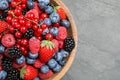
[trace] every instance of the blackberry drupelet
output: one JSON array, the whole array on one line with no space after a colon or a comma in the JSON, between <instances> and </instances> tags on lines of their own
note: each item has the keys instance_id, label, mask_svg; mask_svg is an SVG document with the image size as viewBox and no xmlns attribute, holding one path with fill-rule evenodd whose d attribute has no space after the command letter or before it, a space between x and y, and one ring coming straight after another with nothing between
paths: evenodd
<instances>
[{"instance_id":1,"label":"blackberry drupelet","mask_svg":"<svg viewBox=\"0 0 120 80\"><path fill-rule=\"evenodd\" d=\"M7 58L3 58L2 62L1 66L2 65L3 70L8 71L12 68L12 64L13 64L11 59L6 57Z\"/></svg>"},{"instance_id":2,"label":"blackberry drupelet","mask_svg":"<svg viewBox=\"0 0 120 80\"><path fill-rule=\"evenodd\" d=\"M68 52L71 52L74 47L75 47L75 43L74 39L70 37L71 38L66 38L64 41L64 50Z\"/></svg>"},{"instance_id":3,"label":"blackberry drupelet","mask_svg":"<svg viewBox=\"0 0 120 80\"><path fill-rule=\"evenodd\" d=\"M14 68L10 69L7 73L7 80L18 80L19 76L20 78L20 73L17 69Z\"/></svg>"},{"instance_id":4,"label":"blackberry drupelet","mask_svg":"<svg viewBox=\"0 0 120 80\"><path fill-rule=\"evenodd\" d=\"M26 31L23 35L24 39L25 38L31 39L29 38L33 37L34 31L32 29L28 29L27 32Z\"/></svg>"},{"instance_id":5,"label":"blackberry drupelet","mask_svg":"<svg viewBox=\"0 0 120 80\"><path fill-rule=\"evenodd\" d=\"M25 15L27 11L28 13L29 9L28 8L24 8L26 9L23 9L22 14Z\"/></svg>"},{"instance_id":6,"label":"blackberry drupelet","mask_svg":"<svg viewBox=\"0 0 120 80\"><path fill-rule=\"evenodd\" d=\"M22 55L22 51L17 47L14 46L8 49L8 54L13 58L17 59L21 57Z\"/></svg>"}]
</instances>

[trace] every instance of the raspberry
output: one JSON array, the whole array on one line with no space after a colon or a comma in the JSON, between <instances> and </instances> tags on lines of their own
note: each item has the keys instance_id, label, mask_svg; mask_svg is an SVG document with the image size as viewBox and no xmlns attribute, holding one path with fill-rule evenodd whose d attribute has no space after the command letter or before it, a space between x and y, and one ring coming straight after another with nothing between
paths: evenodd
<instances>
[{"instance_id":1,"label":"raspberry","mask_svg":"<svg viewBox=\"0 0 120 80\"><path fill-rule=\"evenodd\" d=\"M57 40L55 39L53 39L52 42L55 43L55 51L57 52L59 49L59 44Z\"/></svg>"},{"instance_id":2,"label":"raspberry","mask_svg":"<svg viewBox=\"0 0 120 80\"><path fill-rule=\"evenodd\" d=\"M51 77L53 74L54 73L50 70L49 69L48 73L44 74L43 73L39 73L39 77L42 79L46 79Z\"/></svg>"},{"instance_id":3,"label":"raspberry","mask_svg":"<svg viewBox=\"0 0 120 80\"><path fill-rule=\"evenodd\" d=\"M59 43L59 48L62 49L63 49L64 45L64 41L58 41Z\"/></svg>"},{"instance_id":4,"label":"raspberry","mask_svg":"<svg viewBox=\"0 0 120 80\"><path fill-rule=\"evenodd\" d=\"M59 32L57 36L56 35L56 39L63 41L67 36L67 31L65 27L59 27Z\"/></svg>"},{"instance_id":5,"label":"raspberry","mask_svg":"<svg viewBox=\"0 0 120 80\"><path fill-rule=\"evenodd\" d=\"M32 37L29 41L29 46L30 50L33 54L38 53L38 52L40 48L40 41L37 39L33 37L33 39Z\"/></svg>"},{"instance_id":6,"label":"raspberry","mask_svg":"<svg viewBox=\"0 0 120 80\"><path fill-rule=\"evenodd\" d=\"M39 68L45 64L39 61L41 60L36 60L34 63L34 67L37 68Z\"/></svg>"},{"instance_id":7,"label":"raspberry","mask_svg":"<svg viewBox=\"0 0 120 80\"><path fill-rule=\"evenodd\" d=\"M14 43L16 42L14 36L11 34L6 34L2 37L2 41L1 41L4 46L7 47L11 47L16 44Z\"/></svg>"},{"instance_id":8,"label":"raspberry","mask_svg":"<svg viewBox=\"0 0 120 80\"><path fill-rule=\"evenodd\" d=\"M5 29L6 31L9 25L5 22L0 20L0 33L5 31Z\"/></svg>"}]
</instances>

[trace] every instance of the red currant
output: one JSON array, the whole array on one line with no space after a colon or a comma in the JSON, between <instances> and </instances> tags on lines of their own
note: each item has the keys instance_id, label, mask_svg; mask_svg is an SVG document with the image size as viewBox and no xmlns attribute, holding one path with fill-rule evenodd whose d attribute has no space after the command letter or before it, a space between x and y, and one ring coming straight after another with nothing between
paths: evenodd
<instances>
[{"instance_id":1,"label":"red currant","mask_svg":"<svg viewBox=\"0 0 120 80\"><path fill-rule=\"evenodd\" d=\"M15 28L20 29L21 25L18 23L15 27Z\"/></svg>"},{"instance_id":2,"label":"red currant","mask_svg":"<svg viewBox=\"0 0 120 80\"><path fill-rule=\"evenodd\" d=\"M40 35L40 33L39 35L37 31L35 31L34 34L34 36L39 37Z\"/></svg>"},{"instance_id":3,"label":"red currant","mask_svg":"<svg viewBox=\"0 0 120 80\"><path fill-rule=\"evenodd\" d=\"M24 48L26 47L21 46L20 48L23 53L26 49Z\"/></svg>"},{"instance_id":4,"label":"red currant","mask_svg":"<svg viewBox=\"0 0 120 80\"><path fill-rule=\"evenodd\" d=\"M19 20L23 20L24 18L23 14L22 16L21 14L18 18Z\"/></svg>"},{"instance_id":5,"label":"red currant","mask_svg":"<svg viewBox=\"0 0 120 80\"><path fill-rule=\"evenodd\" d=\"M13 17L12 22L18 22L18 18L14 18Z\"/></svg>"},{"instance_id":6,"label":"red currant","mask_svg":"<svg viewBox=\"0 0 120 80\"><path fill-rule=\"evenodd\" d=\"M27 3L27 0L21 0L22 3L25 4Z\"/></svg>"},{"instance_id":7,"label":"red currant","mask_svg":"<svg viewBox=\"0 0 120 80\"><path fill-rule=\"evenodd\" d=\"M26 26L27 28L31 28L32 27L32 23L30 21L26 21Z\"/></svg>"},{"instance_id":8,"label":"red currant","mask_svg":"<svg viewBox=\"0 0 120 80\"><path fill-rule=\"evenodd\" d=\"M21 45L23 46L27 46L29 44L28 39L25 39L25 38L21 40Z\"/></svg>"},{"instance_id":9,"label":"red currant","mask_svg":"<svg viewBox=\"0 0 120 80\"><path fill-rule=\"evenodd\" d=\"M34 19L35 16L34 13L28 13L27 16L27 18L32 19Z\"/></svg>"},{"instance_id":10,"label":"red currant","mask_svg":"<svg viewBox=\"0 0 120 80\"><path fill-rule=\"evenodd\" d=\"M12 13L14 13L14 10L9 10L8 12L8 16L12 16Z\"/></svg>"},{"instance_id":11,"label":"red currant","mask_svg":"<svg viewBox=\"0 0 120 80\"><path fill-rule=\"evenodd\" d=\"M15 8L17 3L18 2L12 1L11 4L12 7Z\"/></svg>"},{"instance_id":12,"label":"red currant","mask_svg":"<svg viewBox=\"0 0 120 80\"><path fill-rule=\"evenodd\" d=\"M21 38L22 35L21 32L16 32L15 35L16 38Z\"/></svg>"},{"instance_id":13,"label":"red currant","mask_svg":"<svg viewBox=\"0 0 120 80\"><path fill-rule=\"evenodd\" d=\"M25 33L27 30L28 29L24 26L23 25L20 29L20 32Z\"/></svg>"},{"instance_id":14,"label":"red currant","mask_svg":"<svg viewBox=\"0 0 120 80\"><path fill-rule=\"evenodd\" d=\"M22 9L25 9L26 8L26 4L22 4Z\"/></svg>"},{"instance_id":15,"label":"red currant","mask_svg":"<svg viewBox=\"0 0 120 80\"><path fill-rule=\"evenodd\" d=\"M54 23L53 26L55 27L59 27L60 26L60 22L56 23Z\"/></svg>"},{"instance_id":16,"label":"red currant","mask_svg":"<svg viewBox=\"0 0 120 80\"><path fill-rule=\"evenodd\" d=\"M52 40L53 39L53 35L51 33L47 33L45 37L47 41L48 40Z\"/></svg>"},{"instance_id":17,"label":"red currant","mask_svg":"<svg viewBox=\"0 0 120 80\"><path fill-rule=\"evenodd\" d=\"M38 37L37 38L37 39L42 40L42 37L40 36Z\"/></svg>"},{"instance_id":18,"label":"red currant","mask_svg":"<svg viewBox=\"0 0 120 80\"><path fill-rule=\"evenodd\" d=\"M41 27L43 30L47 28L48 27L47 24L43 23L41 26Z\"/></svg>"},{"instance_id":19,"label":"red currant","mask_svg":"<svg viewBox=\"0 0 120 80\"><path fill-rule=\"evenodd\" d=\"M38 26L37 25L33 25L32 28L32 29L36 31L37 29L38 31Z\"/></svg>"},{"instance_id":20,"label":"red currant","mask_svg":"<svg viewBox=\"0 0 120 80\"><path fill-rule=\"evenodd\" d=\"M22 12L22 7L23 6L19 5L15 8L21 10Z\"/></svg>"},{"instance_id":21,"label":"red currant","mask_svg":"<svg viewBox=\"0 0 120 80\"><path fill-rule=\"evenodd\" d=\"M14 27L10 27L10 29L9 29L11 33L14 33Z\"/></svg>"},{"instance_id":22,"label":"red currant","mask_svg":"<svg viewBox=\"0 0 120 80\"><path fill-rule=\"evenodd\" d=\"M37 24L39 22L38 18L34 18L34 20Z\"/></svg>"},{"instance_id":23,"label":"red currant","mask_svg":"<svg viewBox=\"0 0 120 80\"><path fill-rule=\"evenodd\" d=\"M40 16L40 19L41 17L44 21L44 19L49 17L46 13L42 13Z\"/></svg>"},{"instance_id":24,"label":"red currant","mask_svg":"<svg viewBox=\"0 0 120 80\"><path fill-rule=\"evenodd\" d=\"M21 39L18 39L17 41L17 45L18 43L20 46L21 42Z\"/></svg>"},{"instance_id":25,"label":"red currant","mask_svg":"<svg viewBox=\"0 0 120 80\"><path fill-rule=\"evenodd\" d=\"M19 20L19 22L21 25L25 25L26 23L27 22L23 19L24 20Z\"/></svg>"},{"instance_id":26,"label":"red currant","mask_svg":"<svg viewBox=\"0 0 120 80\"><path fill-rule=\"evenodd\" d=\"M38 28L37 32L38 34L42 34L42 31L44 31L40 28Z\"/></svg>"},{"instance_id":27,"label":"red currant","mask_svg":"<svg viewBox=\"0 0 120 80\"><path fill-rule=\"evenodd\" d=\"M19 9L15 9L15 12L14 12L16 16L20 16L22 13L23 12Z\"/></svg>"},{"instance_id":28,"label":"red currant","mask_svg":"<svg viewBox=\"0 0 120 80\"><path fill-rule=\"evenodd\" d=\"M12 16L7 16L6 19L7 22L10 23L12 22Z\"/></svg>"},{"instance_id":29,"label":"red currant","mask_svg":"<svg viewBox=\"0 0 120 80\"><path fill-rule=\"evenodd\" d=\"M14 45L19 48L20 48L20 45L18 44Z\"/></svg>"}]
</instances>

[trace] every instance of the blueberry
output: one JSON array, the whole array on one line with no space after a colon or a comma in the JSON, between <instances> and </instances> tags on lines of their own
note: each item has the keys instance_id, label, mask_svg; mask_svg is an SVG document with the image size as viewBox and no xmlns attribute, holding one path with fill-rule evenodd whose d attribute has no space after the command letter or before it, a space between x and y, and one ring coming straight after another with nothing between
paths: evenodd
<instances>
[{"instance_id":1,"label":"blueberry","mask_svg":"<svg viewBox=\"0 0 120 80\"><path fill-rule=\"evenodd\" d=\"M67 28L71 27L70 26L70 22L67 20L63 20L59 23L61 23L61 25Z\"/></svg>"},{"instance_id":2,"label":"blueberry","mask_svg":"<svg viewBox=\"0 0 120 80\"><path fill-rule=\"evenodd\" d=\"M5 47L2 45L0 45L0 53L3 53L5 51Z\"/></svg>"},{"instance_id":3,"label":"blueberry","mask_svg":"<svg viewBox=\"0 0 120 80\"><path fill-rule=\"evenodd\" d=\"M58 63L57 66L54 68L53 69L54 72L58 72L61 71L61 67Z\"/></svg>"},{"instance_id":4,"label":"blueberry","mask_svg":"<svg viewBox=\"0 0 120 80\"><path fill-rule=\"evenodd\" d=\"M42 2L40 2L39 4L38 2L39 8L44 9L48 6L44 3Z\"/></svg>"},{"instance_id":5,"label":"blueberry","mask_svg":"<svg viewBox=\"0 0 120 80\"><path fill-rule=\"evenodd\" d=\"M59 61L59 63L62 67L63 66L66 64L66 59L62 59L64 60Z\"/></svg>"},{"instance_id":6,"label":"blueberry","mask_svg":"<svg viewBox=\"0 0 120 80\"><path fill-rule=\"evenodd\" d=\"M32 80L41 80L39 79L41 78L37 77Z\"/></svg>"},{"instance_id":7,"label":"blueberry","mask_svg":"<svg viewBox=\"0 0 120 80\"><path fill-rule=\"evenodd\" d=\"M63 56L61 52L57 52L55 55L55 60L57 61L61 61L63 58Z\"/></svg>"},{"instance_id":8,"label":"blueberry","mask_svg":"<svg viewBox=\"0 0 120 80\"><path fill-rule=\"evenodd\" d=\"M0 80L2 79L2 80L6 78L7 76L7 72L3 70L1 71L0 72Z\"/></svg>"},{"instance_id":9,"label":"blueberry","mask_svg":"<svg viewBox=\"0 0 120 80\"><path fill-rule=\"evenodd\" d=\"M49 71L49 67L47 65L43 65L40 69L42 73L47 73Z\"/></svg>"},{"instance_id":10,"label":"blueberry","mask_svg":"<svg viewBox=\"0 0 120 80\"><path fill-rule=\"evenodd\" d=\"M43 4L48 5L50 2L50 0L38 0L39 3L45 3Z\"/></svg>"},{"instance_id":11,"label":"blueberry","mask_svg":"<svg viewBox=\"0 0 120 80\"><path fill-rule=\"evenodd\" d=\"M60 52L62 53L63 57L68 57L69 55L70 54L66 51L62 49Z\"/></svg>"},{"instance_id":12,"label":"blueberry","mask_svg":"<svg viewBox=\"0 0 120 80\"><path fill-rule=\"evenodd\" d=\"M50 18L52 22L52 23L56 23L60 21L60 17L58 13L54 12L50 14Z\"/></svg>"},{"instance_id":13,"label":"blueberry","mask_svg":"<svg viewBox=\"0 0 120 80\"><path fill-rule=\"evenodd\" d=\"M44 23L48 25L48 26L52 26L50 25L52 24L50 18L45 18L44 21Z\"/></svg>"},{"instance_id":14,"label":"blueberry","mask_svg":"<svg viewBox=\"0 0 120 80\"><path fill-rule=\"evenodd\" d=\"M33 63L34 65L35 60L33 59L27 58L27 63L32 65Z\"/></svg>"},{"instance_id":15,"label":"blueberry","mask_svg":"<svg viewBox=\"0 0 120 80\"><path fill-rule=\"evenodd\" d=\"M36 59L38 57L38 53L34 54L30 52L28 53L30 58L32 59Z\"/></svg>"},{"instance_id":16,"label":"blueberry","mask_svg":"<svg viewBox=\"0 0 120 80\"><path fill-rule=\"evenodd\" d=\"M25 62L25 58L26 57L22 56L18 59L16 59L16 62L19 64L23 64L21 63Z\"/></svg>"},{"instance_id":17,"label":"blueberry","mask_svg":"<svg viewBox=\"0 0 120 80\"><path fill-rule=\"evenodd\" d=\"M49 29L47 27L44 31L43 29L42 35L47 35L45 34L49 33Z\"/></svg>"},{"instance_id":18,"label":"blueberry","mask_svg":"<svg viewBox=\"0 0 120 80\"><path fill-rule=\"evenodd\" d=\"M47 14L51 14L53 11L53 7L49 5L47 7L46 5L45 11Z\"/></svg>"},{"instance_id":19,"label":"blueberry","mask_svg":"<svg viewBox=\"0 0 120 80\"><path fill-rule=\"evenodd\" d=\"M28 8L30 9L34 8L34 3L35 2L31 1L28 0L27 3Z\"/></svg>"},{"instance_id":20,"label":"blueberry","mask_svg":"<svg viewBox=\"0 0 120 80\"><path fill-rule=\"evenodd\" d=\"M50 29L50 33L54 35L52 36L57 36L59 31L60 30L56 27L54 27Z\"/></svg>"},{"instance_id":21,"label":"blueberry","mask_svg":"<svg viewBox=\"0 0 120 80\"><path fill-rule=\"evenodd\" d=\"M2 0L1 2L0 0L0 10L4 10L8 8L9 6L8 2L6 0Z\"/></svg>"},{"instance_id":22,"label":"blueberry","mask_svg":"<svg viewBox=\"0 0 120 80\"><path fill-rule=\"evenodd\" d=\"M56 67L57 63L58 62L54 60L56 59L50 59L47 64L48 64L48 66L52 69Z\"/></svg>"}]
</instances>

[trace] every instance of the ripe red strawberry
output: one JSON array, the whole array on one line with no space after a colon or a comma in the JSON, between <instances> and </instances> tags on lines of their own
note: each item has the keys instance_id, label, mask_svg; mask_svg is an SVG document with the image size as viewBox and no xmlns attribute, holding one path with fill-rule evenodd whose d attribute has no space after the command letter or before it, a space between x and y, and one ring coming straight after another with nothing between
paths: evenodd
<instances>
[{"instance_id":1,"label":"ripe red strawberry","mask_svg":"<svg viewBox=\"0 0 120 80\"><path fill-rule=\"evenodd\" d=\"M14 43L16 42L14 36L11 34L5 34L2 38L1 43L2 41L2 44L6 47L10 47L16 44Z\"/></svg>"},{"instance_id":2,"label":"ripe red strawberry","mask_svg":"<svg viewBox=\"0 0 120 80\"><path fill-rule=\"evenodd\" d=\"M48 73L44 74L43 73L39 73L39 77L42 79L46 79L50 78L53 74L52 70L49 70Z\"/></svg>"},{"instance_id":3,"label":"ripe red strawberry","mask_svg":"<svg viewBox=\"0 0 120 80\"><path fill-rule=\"evenodd\" d=\"M59 27L59 32L57 36L56 35L56 39L63 41L67 36L67 29L64 27Z\"/></svg>"},{"instance_id":4,"label":"ripe red strawberry","mask_svg":"<svg viewBox=\"0 0 120 80\"><path fill-rule=\"evenodd\" d=\"M8 29L9 26L8 23L5 22L0 20L0 33L1 33Z\"/></svg>"},{"instance_id":5,"label":"ripe red strawberry","mask_svg":"<svg viewBox=\"0 0 120 80\"><path fill-rule=\"evenodd\" d=\"M40 47L39 56L41 62L45 63L49 61L49 59L51 59L55 52L55 44L52 42L48 40L43 40L41 43Z\"/></svg>"},{"instance_id":6,"label":"ripe red strawberry","mask_svg":"<svg viewBox=\"0 0 120 80\"><path fill-rule=\"evenodd\" d=\"M55 51L57 52L59 49L59 44L57 40L55 39L53 39L52 42L55 43Z\"/></svg>"},{"instance_id":7,"label":"ripe red strawberry","mask_svg":"<svg viewBox=\"0 0 120 80\"><path fill-rule=\"evenodd\" d=\"M38 52L40 48L40 42L36 37L35 39L34 37L30 39L29 42L29 47L30 51L34 54L38 53Z\"/></svg>"},{"instance_id":8,"label":"ripe red strawberry","mask_svg":"<svg viewBox=\"0 0 120 80\"><path fill-rule=\"evenodd\" d=\"M39 68L45 64L43 63L39 60L36 60L34 63L34 67L37 68Z\"/></svg>"},{"instance_id":9,"label":"ripe red strawberry","mask_svg":"<svg viewBox=\"0 0 120 80\"><path fill-rule=\"evenodd\" d=\"M63 8L59 6L57 6L56 9L57 9L56 12L60 15L60 19L63 20L67 18L66 14Z\"/></svg>"},{"instance_id":10,"label":"ripe red strawberry","mask_svg":"<svg viewBox=\"0 0 120 80\"><path fill-rule=\"evenodd\" d=\"M23 67L20 71L20 77L25 80L32 80L38 76L38 72L34 67L27 65Z\"/></svg>"}]
</instances>

